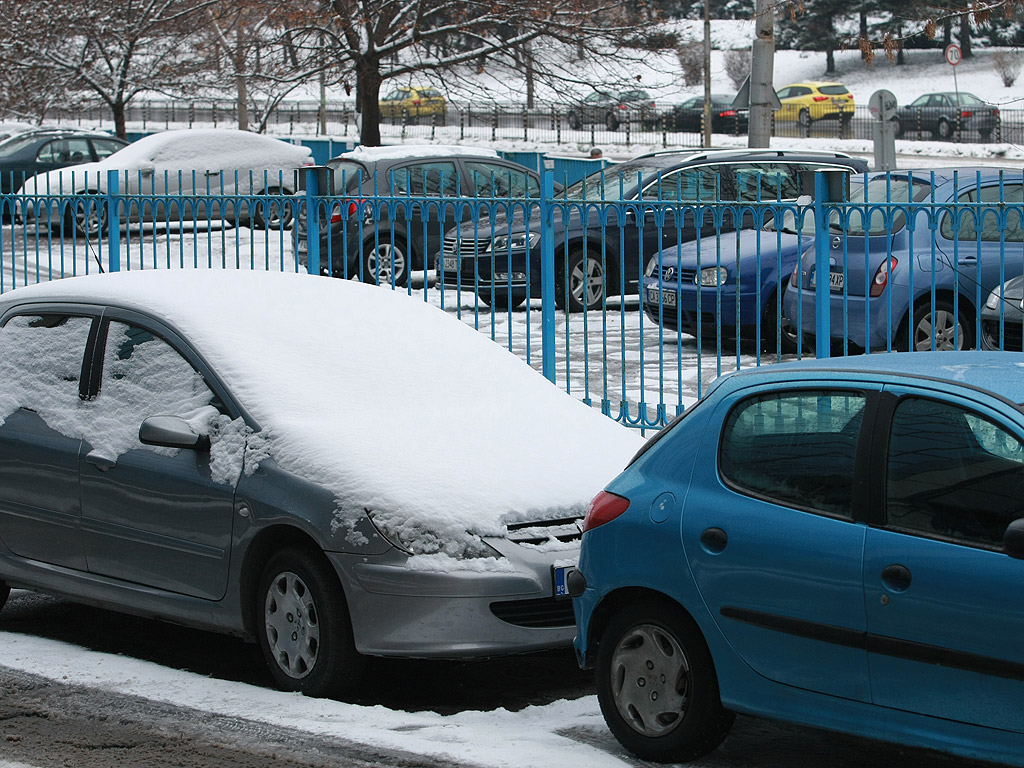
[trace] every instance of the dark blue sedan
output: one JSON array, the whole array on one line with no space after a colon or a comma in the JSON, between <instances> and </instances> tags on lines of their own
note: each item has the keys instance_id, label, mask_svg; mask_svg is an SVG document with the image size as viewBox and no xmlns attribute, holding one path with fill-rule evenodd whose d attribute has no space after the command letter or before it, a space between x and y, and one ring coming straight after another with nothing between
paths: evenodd
<instances>
[{"instance_id":1,"label":"dark blue sedan","mask_svg":"<svg viewBox=\"0 0 1024 768\"><path fill-rule=\"evenodd\" d=\"M674 762L694 759L714 750L726 736L737 712L1024 767L1024 523L1024 354L1005 352L917 352L773 364L721 377L702 400L650 440L624 471L595 498L586 514L579 567L567 577L577 619L576 653L582 665L595 668L599 703L609 728L624 746L644 760Z\"/></svg>"}]
</instances>

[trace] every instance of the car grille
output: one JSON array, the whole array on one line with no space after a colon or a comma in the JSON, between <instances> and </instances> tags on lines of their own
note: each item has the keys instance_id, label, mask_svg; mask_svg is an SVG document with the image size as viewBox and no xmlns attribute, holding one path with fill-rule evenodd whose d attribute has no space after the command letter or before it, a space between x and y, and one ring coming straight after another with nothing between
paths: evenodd
<instances>
[{"instance_id":1,"label":"car grille","mask_svg":"<svg viewBox=\"0 0 1024 768\"><path fill-rule=\"evenodd\" d=\"M661 281L667 283L676 283L677 280L682 283L692 282L696 275L696 271L691 269L679 270L675 265L667 265L662 267L660 274Z\"/></svg>"},{"instance_id":2,"label":"car grille","mask_svg":"<svg viewBox=\"0 0 1024 768\"><path fill-rule=\"evenodd\" d=\"M566 518L555 520L514 524L508 525L506 537L509 541L519 544L541 545L550 542L568 543L581 540L582 532L582 518Z\"/></svg>"},{"instance_id":3,"label":"car grille","mask_svg":"<svg viewBox=\"0 0 1024 768\"><path fill-rule=\"evenodd\" d=\"M551 628L572 626L575 622L571 600L551 597L538 599L495 602L490 605L491 612L501 620L514 625L532 628Z\"/></svg>"},{"instance_id":4,"label":"car grille","mask_svg":"<svg viewBox=\"0 0 1024 768\"><path fill-rule=\"evenodd\" d=\"M1004 320L1002 332L1002 343L1000 347L1000 329L998 321L986 320L982 322L985 338L993 347L999 347L1007 351L1021 351L1024 343L1024 326L1018 322L1016 323L1008 320Z\"/></svg>"},{"instance_id":5,"label":"car grille","mask_svg":"<svg viewBox=\"0 0 1024 768\"><path fill-rule=\"evenodd\" d=\"M446 256L472 257L486 253L490 243L489 239L458 238L457 236L450 235L444 239L442 254Z\"/></svg>"}]
</instances>

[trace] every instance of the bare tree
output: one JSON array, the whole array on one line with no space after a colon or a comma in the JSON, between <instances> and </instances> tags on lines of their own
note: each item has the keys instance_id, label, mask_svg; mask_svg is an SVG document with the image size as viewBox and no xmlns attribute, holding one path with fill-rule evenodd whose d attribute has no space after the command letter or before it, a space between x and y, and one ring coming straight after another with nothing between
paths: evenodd
<instances>
[{"instance_id":1,"label":"bare tree","mask_svg":"<svg viewBox=\"0 0 1024 768\"><path fill-rule=\"evenodd\" d=\"M0 65L23 71L35 70L37 76L49 81L62 76L67 82L68 92L87 92L95 95L112 111L117 136L126 135L125 110L131 100L143 91L183 94L204 64L203 52L194 46L195 29L190 20L215 0L63 0L60 14L53 13L53 5L39 0L0 0L0 19L6 34L0 41Z\"/></svg>"},{"instance_id":2,"label":"bare tree","mask_svg":"<svg viewBox=\"0 0 1024 768\"><path fill-rule=\"evenodd\" d=\"M380 144L379 98L382 82L416 73L442 73L447 78L474 63L489 69L505 67L521 71L522 52L528 44L531 75L536 79L573 79L566 67L563 48L593 56L614 57L651 22L627 10L616 0L324 0L307 4L304 18L297 18L292 31L301 44L314 48L324 42L337 76L354 80L357 109L361 114L361 143L371 146Z\"/></svg>"}]
</instances>

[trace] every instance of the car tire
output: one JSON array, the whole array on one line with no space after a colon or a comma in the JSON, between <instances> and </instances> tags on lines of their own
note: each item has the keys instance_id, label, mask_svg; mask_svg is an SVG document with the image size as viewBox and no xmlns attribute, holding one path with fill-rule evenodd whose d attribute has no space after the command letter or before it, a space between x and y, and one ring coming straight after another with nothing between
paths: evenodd
<instances>
[{"instance_id":1,"label":"car tire","mask_svg":"<svg viewBox=\"0 0 1024 768\"><path fill-rule=\"evenodd\" d=\"M789 281L780 286L780 292L773 292L764 306L761 325L761 350L765 352L776 353L776 332L779 331L778 336L779 341L778 352L782 354L795 354L799 347L799 328L781 313L778 313L778 304L779 296L785 293ZM779 326L777 314L781 314L781 326Z\"/></svg>"},{"instance_id":2,"label":"car tire","mask_svg":"<svg viewBox=\"0 0 1024 768\"><path fill-rule=\"evenodd\" d=\"M74 198L68 205L65 212L65 218L66 230L83 237L95 236L106 229L107 217L107 210L103 200L96 198L83 198ZM96 191L88 191L85 195L95 195Z\"/></svg>"},{"instance_id":3,"label":"car tire","mask_svg":"<svg viewBox=\"0 0 1024 768\"><path fill-rule=\"evenodd\" d=\"M254 202L252 215L250 221L253 229L277 230L289 228L292 222L294 213L290 202L286 202L282 205L281 201L277 199L268 199ZM268 188L264 194L269 198L275 198L291 194L278 188Z\"/></svg>"},{"instance_id":4,"label":"car tire","mask_svg":"<svg viewBox=\"0 0 1024 768\"><path fill-rule=\"evenodd\" d=\"M894 135L895 138L899 138L903 137L904 133L904 129L903 125L901 121L897 119L893 119L892 122L893 123Z\"/></svg>"},{"instance_id":5,"label":"car tire","mask_svg":"<svg viewBox=\"0 0 1024 768\"><path fill-rule=\"evenodd\" d=\"M393 285L404 287L408 282L410 265L408 250L403 240L393 239L388 235L378 235L367 240L363 247L362 266L362 282L387 286Z\"/></svg>"},{"instance_id":6,"label":"car tire","mask_svg":"<svg viewBox=\"0 0 1024 768\"><path fill-rule=\"evenodd\" d=\"M619 126L619 121L617 117L614 113L609 113L606 115L605 122L606 128L611 131L617 130Z\"/></svg>"},{"instance_id":7,"label":"car tire","mask_svg":"<svg viewBox=\"0 0 1024 768\"><path fill-rule=\"evenodd\" d=\"M257 636L266 662L279 688L315 697L341 696L352 691L362 675L365 659L356 651L347 607L339 580L326 559L297 548L287 548L272 556L263 569L256 598Z\"/></svg>"},{"instance_id":8,"label":"car tire","mask_svg":"<svg viewBox=\"0 0 1024 768\"><path fill-rule=\"evenodd\" d=\"M604 299L606 286L606 277L601 257L592 248L585 259L583 248L576 248L569 253L566 260L564 277L556 293L556 306L569 312L579 312L600 308Z\"/></svg>"},{"instance_id":9,"label":"car tire","mask_svg":"<svg viewBox=\"0 0 1024 768\"><path fill-rule=\"evenodd\" d=\"M812 122L812 120L808 109L804 108L799 111L798 116L798 122L800 126L808 130Z\"/></svg>"},{"instance_id":10,"label":"car tire","mask_svg":"<svg viewBox=\"0 0 1024 768\"><path fill-rule=\"evenodd\" d=\"M10 587L4 582L0 581L0 611L4 607L9 597L10 591Z\"/></svg>"},{"instance_id":11,"label":"car tire","mask_svg":"<svg viewBox=\"0 0 1024 768\"><path fill-rule=\"evenodd\" d=\"M731 727L736 715L722 707L715 668L709 649L696 623L678 607L661 602L648 601L626 607L612 617L601 635L596 662L596 679L599 704L609 728L623 746L641 759L659 762L687 762L708 754L721 744Z\"/></svg>"},{"instance_id":12,"label":"car tire","mask_svg":"<svg viewBox=\"0 0 1024 768\"><path fill-rule=\"evenodd\" d=\"M979 137L981 141L987 143L992 141L992 129L986 129L984 130L979 130Z\"/></svg>"},{"instance_id":13,"label":"car tire","mask_svg":"<svg viewBox=\"0 0 1024 768\"><path fill-rule=\"evenodd\" d=\"M974 325L970 317L970 311L965 305L961 304L958 315L954 314L954 306L946 299L936 299L933 313L930 299L919 301L914 310L912 341L907 319L899 327L894 347L902 351L914 350L922 351L931 349L931 336L934 328L936 350L973 349L975 345L974 332Z\"/></svg>"},{"instance_id":14,"label":"car tire","mask_svg":"<svg viewBox=\"0 0 1024 768\"><path fill-rule=\"evenodd\" d=\"M940 119L937 124L935 134L937 138L944 140L949 140L952 136L953 131L951 123L944 119Z\"/></svg>"}]
</instances>

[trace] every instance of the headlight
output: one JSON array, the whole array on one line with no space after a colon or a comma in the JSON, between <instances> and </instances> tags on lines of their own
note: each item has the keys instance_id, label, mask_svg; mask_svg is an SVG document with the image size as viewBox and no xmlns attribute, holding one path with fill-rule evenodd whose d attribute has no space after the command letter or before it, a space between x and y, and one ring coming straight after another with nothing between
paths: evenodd
<instances>
[{"instance_id":1,"label":"headlight","mask_svg":"<svg viewBox=\"0 0 1024 768\"><path fill-rule=\"evenodd\" d=\"M391 512L367 511L368 516L376 529L382 536L397 548L411 555L421 555L442 554L458 560L485 558L499 559L503 557L499 552L484 542L481 537L467 531L454 529L444 530L436 529L420 520Z\"/></svg>"},{"instance_id":2,"label":"headlight","mask_svg":"<svg viewBox=\"0 0 1024 768\"><path fill-rule=\"evenodd\" d=\"M649 261L644 271L644 277L652 277L659 268L659 259L657 255Z\"/></svg>"},{"instance_id":3,"label":"headlight","mask_svg":"<svg viewBox=\"0 0 1024 768\"><path fill-rule=\"evenodd\" d=\"M984 306L989 310L996 309L1002 298L1001 294L1001 287L996 287L989 295Z\"/></svg>"},{"instance_id":4,"label":"headlight","mask_svg":"<svg viewBox=\"0 0 1024 768\"><path fill-rule=\"evenodd\" d=\"M535 232L533 233L520 233L509 235L497 236L492 239L489 249L490 252L512 251L523 251L532 249L540 242L540 233Z\"/></svg>"},{"instance_id":5,"label":"headlight","mask_svg":"<svg viewBox=\"0 0 1024 768\"><path fill-rule=\"evenodd\" d=\"M728 270L724 267L709 267L701 270L697 276L695 282L702 287L717 287L725 284L728 279Z\"/></svg>"}]
</instances>

